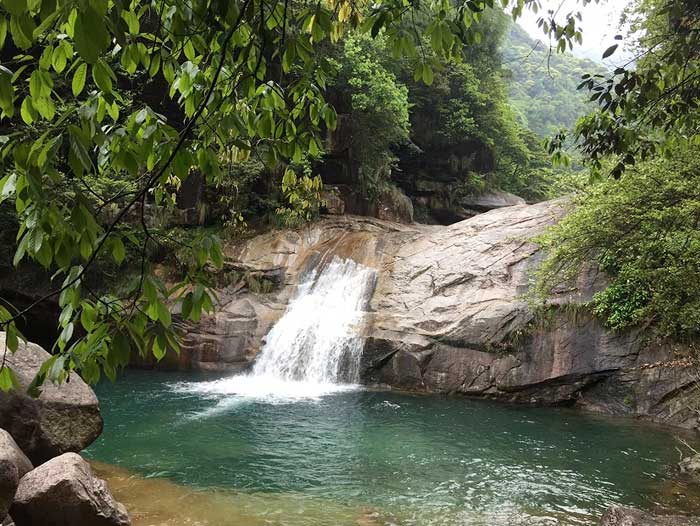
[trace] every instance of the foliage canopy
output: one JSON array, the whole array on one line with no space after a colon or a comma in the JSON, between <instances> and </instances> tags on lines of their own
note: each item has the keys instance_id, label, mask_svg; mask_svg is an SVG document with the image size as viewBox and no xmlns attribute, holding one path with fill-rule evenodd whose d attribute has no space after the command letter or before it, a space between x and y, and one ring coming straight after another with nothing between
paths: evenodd
<instances>
[{"instance_id":1,"label":"foliage canopy","mask_svg":"<svg viewBox=\"0 0 700 526\"><path fill-rule=\"evenodd\" d=\"M662 335L682 339L700 336L700 195L700 154L688 151L677 151L668 159L654 159L629 170L617 181L609 179L590 188L574 202L575 209L541 238L540 242L549 255L540 271L538 283L539 294L545 296L557 288L562 281L575 280L583 266L593 262L610 277L610 285L593 297L592 308L610 328L621 330L642 326L652 326Z\"/></svg>"}]
</instances>

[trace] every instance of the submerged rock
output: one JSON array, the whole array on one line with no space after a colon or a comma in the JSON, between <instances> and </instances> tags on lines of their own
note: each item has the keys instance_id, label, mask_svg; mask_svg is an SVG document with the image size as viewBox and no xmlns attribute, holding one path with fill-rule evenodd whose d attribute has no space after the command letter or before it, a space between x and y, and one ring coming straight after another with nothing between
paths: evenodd
<instances>
[{"instance_id":1,"label":"submerged rock","mask_svg":"<svg viewBox=\"0 0 700 526\"><path fill-rule=\"evenodd\" d=\"M17 526L128 526L130 522L125 507L114 499L105 482L94 475L88 463L75 453L66 453L43 464L26 475L21 479L12 508L12 515Z\"/></svg>"},{"instance_id":2,"label":"submerged rock","mask_svg":"<svg viewBox=\"0 0 700 526\"><path fill-rule=\"evenodd\" d=\"M700 518L677 516L657 516L631 508L619 506L613 506L606 511L601 520L600 526L700 526Z\"/></svg>"},{"instance_id":3,"label":"submerged rock","mask_svg":"<svg viewBox=\"0 0 700 526\"><path fill-rule=\"evenodd\" d=\"M36 466L57 455L70 451L79 451L85 448L99 436L103 427L103 421L100 414L98 401L93 391L77 374L71 374L70 379L61 385L45 384L39 397L34 399L26 394L26 390L41 366L51 356L37 344L20 342L18 352L7 355L7 362L19 379L20 389L4 393L0 392L0 427L8 431L23 451ZM0 331L0 348L5 345L5 333Z\"/></svg>"},{"instance_id":4,"label":"submerged rock","mask_svg":"<svg viewBox=\"0 0 700 526\"><path fill-rule=\"evenodd\" d=\"M681 474L685 475L690 478L697 482L700 482L700 454L696 454L685 458L681 460L678 465L678 469Z\"/></svg>"}]
</instances>

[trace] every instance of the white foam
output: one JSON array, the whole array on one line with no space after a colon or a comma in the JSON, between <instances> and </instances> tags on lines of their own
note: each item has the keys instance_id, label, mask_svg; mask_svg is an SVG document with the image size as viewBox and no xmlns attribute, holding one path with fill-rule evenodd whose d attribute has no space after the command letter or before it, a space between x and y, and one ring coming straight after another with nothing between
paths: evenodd
<instances>
[{"instance_id":1,"label":"white foam","mask_svg":"<svg viewBox=\"0 0 700 526\"><path fill-rule=\"evenodd\" d=\"M229 396L236 396L272 402L301 399L316 399L326 395L362 389L360 385L354 384L339 384L304 381L286 381L273 376L254 375L242 375L206 382L180 382L169 386L176 392L216 397ZM219 404L227 405L225 400Z\"/></svg>"}]
</instances>

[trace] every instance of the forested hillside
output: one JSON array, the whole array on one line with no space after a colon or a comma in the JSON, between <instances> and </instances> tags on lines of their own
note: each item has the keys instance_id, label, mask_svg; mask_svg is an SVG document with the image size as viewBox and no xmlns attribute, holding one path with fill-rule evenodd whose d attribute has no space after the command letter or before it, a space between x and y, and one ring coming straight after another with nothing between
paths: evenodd
<instances>
[{"instance_id":1,"label":"forested hillside","mask_svg":"<svg viewBox=\"0 0 700 526\"><path fill-rule=\"evenodd\" d=\"M504 68L510 71L509 83L511 103L523 125L542 137L553 135L562 128L571 129L578 118L591 110L593 106L588 100L589 96L577 89L583 75L605 71L601 66L592 61L577 57L570 53L557 53L555 49L550 53L548 44L531 38L524 29L516 24L512 24L504 48Z\"/></svg>"}]
</instances>

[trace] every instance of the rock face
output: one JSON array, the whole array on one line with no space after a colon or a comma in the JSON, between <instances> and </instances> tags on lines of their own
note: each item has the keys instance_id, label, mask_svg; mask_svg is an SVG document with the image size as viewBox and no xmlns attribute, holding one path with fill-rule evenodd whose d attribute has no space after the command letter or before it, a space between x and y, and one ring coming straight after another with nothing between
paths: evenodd
<instances>
[{"instance_id":1,"label":"rock face","mask_svg":"<svg viewBox=\"0 0 700 526\"><path fill-rule=\"evenodd\" d=\"M0 393L0 427L8 431L17 443L34 464L38 465L57 455L70 451L80 451L94 441L102 431L103 421L99 411L98 401L94 393L78 375L71 375L70 381L59 385L45 384L40 396L36 399L28 396L25 391L42 364L50 355L39 346L33 343L21 344L16 354L8 354L7 361L20 381L20 389L6 393ZM0 348L5 346L5 333L0 333Z\"/></svg>"},{"instance_id":2,"label":"rock face","mask_svg":"<svg viewBox=\"0 0 700 526\"><path fill-rule=\"evenodd\" d=\"M297 232L274 231L226 249L227 267L268 278L275 285L269 293L255 293L248 289L222 289L218 313L188 331L187 353L192 368L242 370L253 361L268 330L281 315L302 274L334 256L347 257L378 269L378 280L371 303L363 363L363 381L407 390L461 394L528 403L575 405L603 413L638 416L690 428L699 426L696 381L689 366L690 349L663 342L650 342L633 332L619 335L606 330L580 306L605 285L605 278L592 267L581 273L575 287L561 291L550 299L547 313L535 315L525 296L542 256L531 239L566 213L566 202L554 201L531 205L502 207L449 226L403 225L373 219L343 216L326 218Z\"/></svg>"},{"instance_id":3,"label":"rock face","mask_svg":"<svg viewBox=\"0 0 700 526\"><path fill-rule=\"evenodd\" d=\"M377 264L384 232L413 232L412 227L359 217L336 216L297 231L274 231L253 238L242 244L225 247L225 271L246 276L247 285L237 281L234 285L217 289L218 301L215 315L205 316L199 324L187 327L180 357L174 362L167 363L165 367L187 370L227 371L239 372L249 368L264 342L264 338L274 324L282 315L302 276L333 255L352 257L367 264Z\"/></svg>"},{"instance_id":4,"label":"rock face","mask_svg":"<svg viewBox=\"0 0 700 526\"><path fill-rule=\"evenodd\" d=\"M656 516L631 508L615 506L607 510L600 522L600 526L700 526L700 519L680 516Z\"/></svg>"},{"instance_id":5,"label":"rock face","mask_svg":"<svg viewBox=\"0 0 700 526\"><path fill-rule=\"evenodd\" d=\"M130 522L124 506L115 501L104 481L95 477L88 463L75 453L66 453L45 463L23 477L19 484L12 509L12 515L17 526L128 526Z\"/></svg>"},{"instance_id":6,"label":"rock face","mask_svg":"<svg viewBox=\"0 0 700 526\"><path fill-rule=\"evenodd\" d=\"M695 380L685 358L678 357L688 350L648 344L636 333L612 334L579 307L604 285L604 278L592 268L582 274L574 290L568 290L550 299L551 307L546 316L535 317L525 297L541 256L531 239L565 214L565 202L555 201L529 206L523 205L499 209L453 225L404 240L382 269L371 306L375 319L366 345L364 376L368 381L407 389L462 394L537 404L575 404L606 413L647 416L656 420L689 427L698 427L698 418L690 403Z\"/></svg>"}]
</instances>

